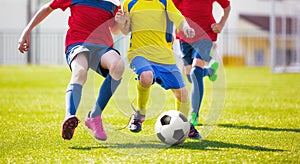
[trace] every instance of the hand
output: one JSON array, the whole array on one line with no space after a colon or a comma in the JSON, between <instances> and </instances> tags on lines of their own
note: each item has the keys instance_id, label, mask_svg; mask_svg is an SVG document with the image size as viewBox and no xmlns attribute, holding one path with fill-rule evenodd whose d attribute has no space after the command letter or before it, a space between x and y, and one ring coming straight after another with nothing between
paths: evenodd
<instances>
[{"instance_id":1,"label":"hand","mask_svg":"<svg viewBox=\"0 0 300 164\"><path fill-rule=\"evenodd\" d=\"M183 30L184 34L187 38L193 38L195 36L195 32L194 29L189 26L185 26Z\"/></svg>"},{"instance_id":2,"label":"hand","mask_svg":"<svg viewBox=\"0 0 300 164\"><path fill-rule=\"evenodd\" d=\"M115 16L115 21L120 24L125 24L128 18L127 17L126 11L121 9L119 9Z\"/></svg>"},{"instance_id":3,"label":"hand","mask_svg":"<svg viewBox=\"0 0 300 164\"><path fill-rule=\"evenodd\" d=\"M215 33L221 33L221 32L223 28L224 27L220 24L215 23L211 25L212 31Z\"/></svg>"},{"instance_id":4,"label":"hand","mask_svg":"<svg viewBox=\"0 0 300 164\"><path fill-rule=\"evenodd\" d=\"M23 53L29 50L30 46L30 33L28 32L23 32L18 42L19 43L18 48L18 50L22 53Z\"/></svg>"}]
</instances>

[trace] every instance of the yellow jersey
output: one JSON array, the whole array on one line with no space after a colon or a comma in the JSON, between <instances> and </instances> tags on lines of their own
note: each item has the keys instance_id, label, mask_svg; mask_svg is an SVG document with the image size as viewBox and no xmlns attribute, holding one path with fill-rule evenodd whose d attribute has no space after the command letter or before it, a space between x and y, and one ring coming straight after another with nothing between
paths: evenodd
<instances>
[{"instance_id":1,"label":"yellow jersey","mask_svg":"<svg viewBox=\"0 0 300 164\"><path fill-rule=\"evenodd\" d=\"M165 0L166 4L165 5L159 0L125 0L123 4L123 9L127 11L129 15L131 22L131 32L130 47L127 53L127 56L130 63L135 56L142 56L151 61L156 63L165 64L175 64L176 62L172 48L166 39L166 35L167 17L168 17L170 21L174 23L175 27L178 29L180 25L185 19L183 15L180 12L175 6L171 0Z\"/></svg>"}]
</instances>

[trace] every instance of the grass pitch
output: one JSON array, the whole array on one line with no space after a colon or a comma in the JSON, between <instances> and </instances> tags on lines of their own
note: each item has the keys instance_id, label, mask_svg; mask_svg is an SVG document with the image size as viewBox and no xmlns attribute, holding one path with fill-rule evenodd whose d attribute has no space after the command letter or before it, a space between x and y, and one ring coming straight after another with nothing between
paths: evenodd
<instances>
[{"instance_id":1,"label":"grass pitch","mask_svg":"<svg viewBox=\"0 0 300 164\"><path fill-rule=\"evenodd\" d=\"M196 126L204 136L204 140L198 141L187 139L182 145L169 147L161 143L154 134L154 125L156 117L163 111L174 108L174 100L171 92L165 92L155 85L152 90L147 119L143 125L143 131L138 134L129 133L127 128L123 129L128 122L129 116L133 113L130 104L135 98L134 76L130 70L126 72L121 85L103 113L104 125L108 135L108 140L104 142L96 141L84 125L84 119L87 112L93 105L102 79L90 72L88 81L83 90L82 100L78 112L81 123L76 129L73 139L67 142L61 138L61 124L65 114L64 102L65 90L70 78L70 72L66 66L0 66L0 163L110 163L114 162L121 163L245 163L300 163L300 74L271 74L268 68L226 68L223 74L218 78L219 85L214 85L205 78L205 94L201 111L203 116L200 120L201 125Z\"/></svg>"}]
</instances>

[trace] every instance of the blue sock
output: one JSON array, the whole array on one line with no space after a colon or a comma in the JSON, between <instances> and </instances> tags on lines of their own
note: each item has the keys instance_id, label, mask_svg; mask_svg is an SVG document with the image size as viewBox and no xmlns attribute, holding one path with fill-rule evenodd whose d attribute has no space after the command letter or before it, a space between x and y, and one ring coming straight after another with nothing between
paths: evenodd
<instances>
[{"instance_id":1,"label":"blue sock","mask_svg":"<svg viewBox=\"0 0 300 164\"><path fill-rule=\"evenodd\" d=\"M203 96L204 90L203 80L204 70L202 68L198 67L193 67L191 73L192 83L191 100L192 112L194 112L198 115L200 108Z\"/></svg>"},{"instance_id":2,"label":"blue sock","mask_svg":"<svg viewBox=\"0 0 300 164\"><path fill-rule=\"evenodd\" d=\"M75 115L80 102L82 91L82 86L79 84L69 84L66 91L66 116Z\"/></svg>"},{"instance_id":3,"label":"blue sock","mask_svg":"<svg viewBox=\"0 0 300 164\"><path fill-rule=\"evenodd\" d=\"M102 84L102 85L100 88L98 97L93 109L90 114L90 117L94 118L101 115L105 107L113 94L118 86L120 84L121 80L115 80L108 74L106 78Z\"/></svg>"},{"instance_id":4,"label":"blue sock","mask_svg":"<svg viewBox=\"0 0 300 164\"><path fill-rule=\"evenodd\" d=\"M204 68L203 70L204 74L203 72L203 77L208 76L212 76L214 74L214 70L211 68Z\"/></svg>"},{"instance_id":5,"label":"blue sock","mask_svg":"<svg viewBox=\"0 0 300 164\"><path fill-rule=\"evenodd\" d=\"M204 68L203 71L203 77L208 76L209 76L209 68Z\"/></svg>"}]
</instances>

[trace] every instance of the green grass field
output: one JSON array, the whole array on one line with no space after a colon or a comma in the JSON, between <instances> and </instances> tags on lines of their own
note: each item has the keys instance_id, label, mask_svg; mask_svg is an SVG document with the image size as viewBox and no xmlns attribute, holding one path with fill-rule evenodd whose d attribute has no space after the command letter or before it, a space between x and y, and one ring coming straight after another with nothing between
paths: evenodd
<instances>
[{"instance_id":1,"label":"green grass field","mask_svg":"<svg viewBox=\"0 0 300 164\"><path fill-rule=\"evenodd\" d=\"M129 133L127 128L122 129L128 122L129 116L133 113L129 103L134 100L135 94L134 76L127 71L120 87L115 95L103 113L104 125L108 135L108 140L104 142L96 141L84 125L84 119L87 112L93 105L98 88L102 79L90 72L88 81L83 91L82 101L77 113L81 121L75 132L73 139L69 141L63 140L61 136L61 124L65 114L64 100L65 96L65 90L70 78L70 72L66 66L0 66L0 163L129 163L300 163L300 74L271 74L269 68L255 68L235 67L225 68L224 75L218 79L219 85L214 85L205 78L206 89L202 107L203 116L200 120L201 125L197 127L204 136L204 140L198 141L187 139L182 145L169 147L161 143L154 134L154 127L155 119L162 111L174 108L173 96L170 91L164 92L158 86L153 87L149 108L148 118L143 125L143 131L138 134ZM220 91L219 95L214 93L214 91ZM211 104L213 100L217 105Z\"/></svg>"}]
</instances>

